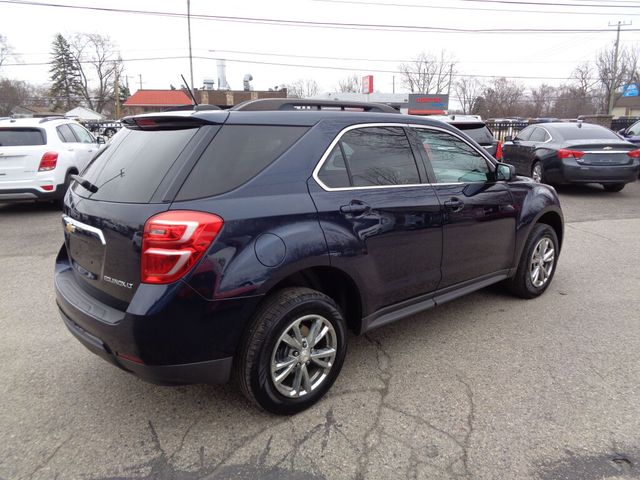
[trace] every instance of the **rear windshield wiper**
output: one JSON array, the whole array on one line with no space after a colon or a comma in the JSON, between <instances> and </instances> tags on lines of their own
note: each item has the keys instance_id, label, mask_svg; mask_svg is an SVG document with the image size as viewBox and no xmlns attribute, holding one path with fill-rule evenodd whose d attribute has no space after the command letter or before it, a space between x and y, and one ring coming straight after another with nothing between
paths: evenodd
<instances>
[{"instance_id":1,"label":"rear windshield wiper","mask_svg":"<svg viewBox=\"0 0 640 480\"><path fill-rule=\"evenodd\" d=\"M71 175L72 180L76 181L77 182L83 187L87 190L92 193L96 193L98 190L98 186L95 185L82 177L78 175Z\"/></svg>"}]
</instances>

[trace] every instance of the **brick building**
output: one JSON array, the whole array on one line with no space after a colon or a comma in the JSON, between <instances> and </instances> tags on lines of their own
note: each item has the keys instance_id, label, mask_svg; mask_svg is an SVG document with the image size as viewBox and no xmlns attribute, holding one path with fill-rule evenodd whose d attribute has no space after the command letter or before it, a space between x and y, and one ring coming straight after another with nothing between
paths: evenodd
<instances>
[{"instance_id":1,"label":"brick building","mask_svg":"<svg viewBox=\"0 0 640 480\"><path fill-rule=\"evenodd\" d=\"M164 111L174 107L179 107L193 104L188 92L181 90L138 90L123 103L124 115L134 115L144 113ZM225 109L247 100L267 98L287 98L287 90L283 89L276 91L250 91L216 90L199 89L194 91L194 95L198 103L215 105Z\"/></svg>"}]
</instances>

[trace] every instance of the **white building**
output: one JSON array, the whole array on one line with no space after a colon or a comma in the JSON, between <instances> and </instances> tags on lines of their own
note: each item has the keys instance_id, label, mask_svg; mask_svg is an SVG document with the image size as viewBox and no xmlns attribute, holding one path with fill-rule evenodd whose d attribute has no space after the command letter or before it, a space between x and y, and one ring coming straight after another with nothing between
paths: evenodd
<instances>
[{"instance_id":1,"label":"white building","mask_svg":"<svg viewBox=\"0 0 640 480\"><path fill-rule=\"evenodd\" d=\"M76 118L80 120L102 120L106 119L106 116L85 107L79 106L65 113L65 116L71 118Z\"/></svg>"}]
</instances>

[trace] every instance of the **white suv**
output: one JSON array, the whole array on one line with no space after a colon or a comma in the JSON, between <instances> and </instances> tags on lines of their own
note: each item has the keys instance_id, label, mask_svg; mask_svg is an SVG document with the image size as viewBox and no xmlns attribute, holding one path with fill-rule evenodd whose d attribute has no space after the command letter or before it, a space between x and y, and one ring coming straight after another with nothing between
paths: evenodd
<instances>
[{"instance_id":1,"label":"white suv","mask_svg":"<svg viewBox=\"0 0 640 480\"><path fill-rule=\"evenodd\" d=\"M104 140L95 138L91 133L75 121L59 117L46 118L0 119L0 201L27 200L62 200L70 183L72 174L78 174L104 144Z\"/></svg>"}]
</instances>

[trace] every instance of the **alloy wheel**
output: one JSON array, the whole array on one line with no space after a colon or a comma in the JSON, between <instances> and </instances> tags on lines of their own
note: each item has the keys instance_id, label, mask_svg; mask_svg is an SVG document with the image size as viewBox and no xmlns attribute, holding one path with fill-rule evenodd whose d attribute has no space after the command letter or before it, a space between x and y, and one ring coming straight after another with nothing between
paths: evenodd
<instances>
[{"instance_id":1,"label":"alloy wheel","mask_svg":"<svg viewBox=\"0 0 640 480\"><path fill-rule=\"evenodd\" d=\"M542 237L538 242L533 250L529 271L531 281L535 288L539 288L545 285L548 281L554 268L555 260L555 252L554 245L551 239L547 237Z\"/></svg>"},{"instance_id":2,"label":"alloy wheel","mask_svg":"<svg viewBox=\"0 0 640 480\"><path fill-rule=\"evenodd\" d=\"M326 379L334 364L337 350L337 337L334 327L327 319L320 315L305 315L295 320L286 327L276 343L271 358L271 380L278 391L283 395L290 398L297 398L308 394L319 387Z\"/></svg>"},{"instance_id":3,"label":"alloy wheel","mask_svg":"<svg viewBox=\"0 0 640 480\"><path fill-rule=\"evenodd\" d=\"M543 175L542 167L540 163L538 162L533 166L532 173L532 177L534 181L538 183L542 183Z\"/></svg>"}]
</instances>

